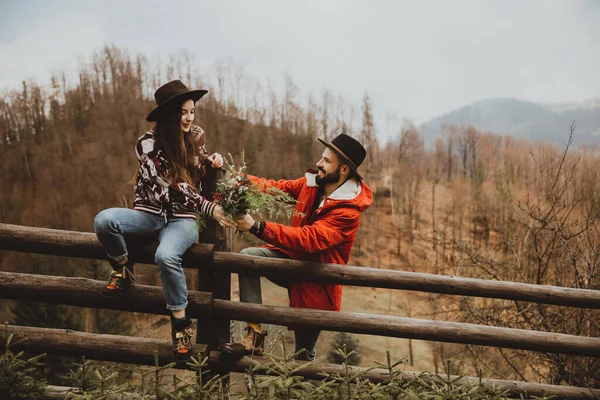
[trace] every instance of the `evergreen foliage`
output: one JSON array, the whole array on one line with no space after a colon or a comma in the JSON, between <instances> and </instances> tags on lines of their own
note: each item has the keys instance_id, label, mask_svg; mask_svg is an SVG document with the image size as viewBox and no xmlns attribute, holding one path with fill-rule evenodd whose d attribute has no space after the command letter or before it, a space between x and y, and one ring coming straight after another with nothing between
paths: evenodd
<instances>
[{"instance_id":1,"label":"evergreen foliage","mask_svg":"<svg viewBox=\"0 0 600 400\"><path fill-rule=\"evenodd\" d=\"M332 363L339 364L346 360L349 365L359 365L361 361L361 358L359 350L359 343L358 339L354 338L352 334L344 332L339 332L335 334L334 339L331 345L331 349L327 356L327 361ZM348 353L347 355L341 354L341 349L345 349Z\"/></svg>"},{"instance_id":2,"label":"evergreen foliage","mask_svg":"<svg viewBox=\"0 0 600 400\"><path fill-rule=\"evenodd\" d=\"M24 353L20 352L16 354L11 351L11 347L19 342L13 342L13 335L8 333L7 328L8 324L5 324L5 328L0 333L0 399L13 400L38 400L43 399L46 393L46 382L39 371L40 367L44 365L40 360L44 358L46 354L42 354L26 359L24 357Z\"/></svg>"},{"instance_id":3,"label":"evergreen foliage","mask_svg":"<svg viewBox=\"0 0 600 400\"><path fill-rule=\"evenodd\" d=\"M116 365L102 365L96 362L83 359L77 368L69 372L69 380L73 388L67 398L75 400L104 400L117 398L115 396L126 393L132 388L128 383L118 384L117 379L119 375Z\"/></svg>"},{"instance_id":4,"label":"evergreen foliage","mask_svg":"<svg viewBox=\"0 0 600 400\"><path fill-rule=\"evenodd\" d=\"M217 183L217 189L214 196L217 203L222 206L225 213L235 221L244 215L249 212L254 216L261 219L275 219L283 214L290 218L296 200L281 190L275 187L270 187L253 183L248 176L244 152L242 152L240 165L236 166L232 155L228 154L228 159L225 160L228 176Z\"/></svg>"},{"instance_id":5,"label":"evergreen foliage","mask_svg":"<svg viewBox=\"0 0 600 400\"><path fill-rule=\"evenodd\" d=\"M117 365L83 360L69 375L69 383L73 386L66 398L76 400L151 399L190 400L194 399L213 400L226 400L231 394L242 400L286 400L291 399L314 400L400 400L433 399L458 400L499 400L508 398L506 392L488 385L481 380L474 383L462 382L460 378L424 373L408 380L398 368L404 361L393 361L388 350L386 363L376 363L387 371L388 379L376 384L366 378L369 369L353 369L348 361L352 353L345 348L337 349L342 361L342 372L334 374L323 373L323 380L307 380L300 375L303 368L318 361L301 364L294 361L297 353L287 350L285 342L280 335L281 356L266 354L267 363L263 364L253 361L253 365L246 371L245 390L240 393L229 393L233 386L225 383L225 376L209 374L207 358L192 358L188 364L189 370L177 373L172 370L176 363L160 366L156 352L154 368L137 368L142 380L138 383L122 383L119 374L120 369ZM43 354L24 361L22 352L15 355L10 349L12 337L4 332L0 337L2 344L0 358L0 398L10 400L41 400L45 394L46 382L40 378L37 369L42 365L39 361ZM551 400L548 396L534 397L523 394L522 399Z\"/></svg>"}]
</instances>

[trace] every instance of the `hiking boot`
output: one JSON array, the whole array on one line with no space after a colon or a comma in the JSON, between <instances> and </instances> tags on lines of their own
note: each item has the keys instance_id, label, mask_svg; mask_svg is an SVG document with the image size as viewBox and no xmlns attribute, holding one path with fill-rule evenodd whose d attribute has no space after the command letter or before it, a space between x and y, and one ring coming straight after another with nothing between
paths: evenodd
<instances>
[{"instance_id":1,"label":"hiking boot","mask_svg":"<svg viewBox=\"0 0 600 400\"><path fill-rule=\"evenodd\" d=\"M250 326L246 326L248 333L240 342L232 342L223 344L218 348L225 356L236 359L240 359L245 355L262 355L264 350L264 342L267 332L262 330L259 332Z\"/></svg>"},{"instance_id":2,"label":"hiking boot","mask_svg":"<svg viewBox=\"0 0 600 400\"><path fill-rule=\"evenodd\" d=\"M173 346L173 350L175 361L180 362L187 362L193 355L192 341L193 331L191 327L192 323L192 320L186 317L182 318L175 318L171 316L171 327Z\"/></svg>"},{"instance_id":3,"label":"hiking boot","mask_svg":"<svg viewBox=\"0 0 600 400\"><path fill-rule=\"evenodd\" d=\"M130 260L124 265L119 265L115 260L110 260L109 262L113 268L113 272L111 273L110 278L106 285L101 292L102 296L109 299L116 299L122 296L129 288L131 284L136 280L133 271L133 267L134 263Z\"/></svg>"}]
</instances>

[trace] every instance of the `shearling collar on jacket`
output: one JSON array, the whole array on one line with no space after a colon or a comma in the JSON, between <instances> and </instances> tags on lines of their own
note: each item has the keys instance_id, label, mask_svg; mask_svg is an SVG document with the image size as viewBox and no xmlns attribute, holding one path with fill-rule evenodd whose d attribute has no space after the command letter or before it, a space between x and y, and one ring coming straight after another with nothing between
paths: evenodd
<instances>
[{"instance_id":1,"label":"shearling collar on jacket","mask_svg":"<svg viewBox=\"0 0 600 400\"><path fill-rule=\"evenodd\" d=\"M362 189L362 185L355 178L351 178L339 187L326 198L336 200L351 200L357 197L361 193ZM317 174L309 172L306 172L305 176L307 181L307 187L317 187L316 178ZM320 204L318 208L323 207L324 203L324 199Z\"/></svg>"}]
</instances>

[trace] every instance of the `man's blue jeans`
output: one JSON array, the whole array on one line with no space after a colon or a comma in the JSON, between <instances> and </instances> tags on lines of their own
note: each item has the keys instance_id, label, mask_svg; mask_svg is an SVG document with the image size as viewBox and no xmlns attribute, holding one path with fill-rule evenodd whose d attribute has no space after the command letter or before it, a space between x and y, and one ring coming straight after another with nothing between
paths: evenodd
<instances>
[{"instance_id":1,"label":"man's blue jeans","mask_svg":"<svg viewBox=\"0 0 600 400\"><path fill-rule=\"evenodd\" d=\"M310 361L316 359L316 353L315 346L321 331L314 328L294 327L295 341L296 352L304 348L306 350L298 355L296 359ZM262 304L262 295L260 277L248 275L239 274L240 301L257 304ZM242 250L240 254L255 256L279 258L285 258L284 254L264 248L251 247ZM287 282L272 281L276 284L289 289L291 284Z\"/></svg>"},{"instance_id":2,"label":"man's blue jeans","mask_svg":"<svg viewBox=\"0 0 600 400\"><path fill-rule=\"evenodd\" d=\"M198 231L196 221L192 219L177 218L166 221L162 216L157 216L141 211L124 208L110 208L100 212L94 219L94 228L98 239L111 259L119 261L128 256L125 238L129 236L146 237L150 239L157 238L159 244L155 254L155 261L158 266L167 309L175 311L185 309L188 303L187 296L188 295L184 272L182 266L182 256L198 238Z\"/></svg>"}]
</instances>

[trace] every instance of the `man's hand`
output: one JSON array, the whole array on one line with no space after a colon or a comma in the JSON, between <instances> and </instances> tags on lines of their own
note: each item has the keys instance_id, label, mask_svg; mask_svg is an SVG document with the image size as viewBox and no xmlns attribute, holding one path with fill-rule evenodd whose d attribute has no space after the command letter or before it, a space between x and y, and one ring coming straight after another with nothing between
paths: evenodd
<instances>
[{"instance_id":1,"label":"man's hand","mask_svg":"<svg viewBox=\"0 0 600 400\"><path fill-rule=\"evenodd\" d=\"M230 218L226 217L223 209L221 206L217 205L214 210L213 214L213 218L222 226L226 228L234 226L233 222Z\"/></svg>"},{"instance_id":2,"label":"man's hand","mask_svg":"<svg viewBox=\"0 0 600 400\"><path fill-rule=\"evenodd\" d=\"M237 229L243 232L247 232L254 225L255 221L248 213L238 219L236 223L237 227Z\"/></svg>"},{"instance_id":3,"label":"man's hand","mask_svg":"<svg viewBox=\"0 0 600 400\"><path fill-rule=\"evenodd\" d=\"M223 157L218 153L214 153L208 157L207 160L211 163L211 167L214 168L219 168L223 166Z\"/></svg>"}]
</instances>

